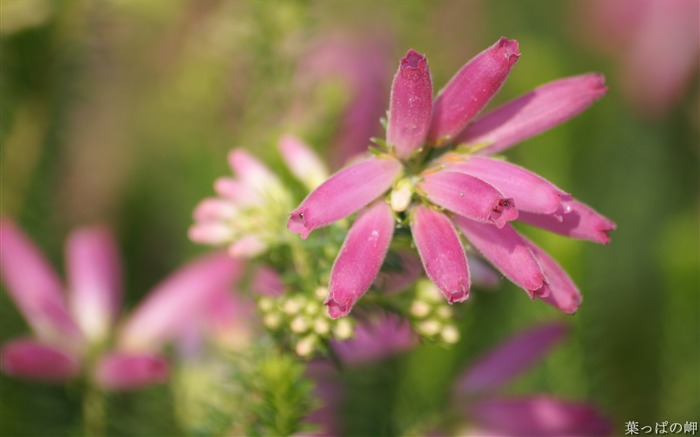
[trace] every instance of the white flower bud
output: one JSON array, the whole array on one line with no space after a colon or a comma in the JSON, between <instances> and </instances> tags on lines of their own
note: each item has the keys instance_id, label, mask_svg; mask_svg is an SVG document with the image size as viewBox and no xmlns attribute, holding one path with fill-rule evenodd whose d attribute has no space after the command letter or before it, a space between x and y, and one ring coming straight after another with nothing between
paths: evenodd
<instances>
[{"instance_id":1,"label":"white flower bud","mask_svg":"<svg viewBox=\"0 0 700 437\"><path fill-rule=\"evenodd\" d=\"M308 330L309 326L309 320L304 316L298 315L300 316L295 317L290 324L290 328L293 332L298 333L302 333Z\"/></svg>"},{"instance_id":2,"label":"white flower bud","mask_svg":"<svg viewBox=\"0 0 700 437\"><path fill-rule=\"evenodd\" d=\"M417 329L419 333L426 336L431 337L437 334L441 331L442 327L441 323L435 320L426 320L417 325Z\"/></svg>"},{"instance_id":3,"label":"white flower bud","mask_svg":"<svg viewBox=\"0 0 700 437\"><path fill-rule=\"evenodd\" d=\"M443 341L448 344L453 344L457 343L460 339L460 334L457 328L453 325L446 325L440 333L440 336Z\"/></svg>"},{"instance_id":4,"label":"white flower bud","mask_svg":"<svg viewBox=\"0 0 700 437\"><path fill-rule=\"evenodd\" d=\"M351 322L347 318L344 318L337 320L336 325L334 329L334 335L337 340L344 340L352 337L353 333L353 327Z\"/></svg>"},{"instance_id":5,"label":"white flower bud","mask_svg":"<svg viewBox=\"0 0 700 437\"><path fill-rule=\"evenodd\" d=\"M424 301L417 300L412 303L410 310L411 314L416 317L420 318L424 318L430 314L431 308L429 304Z\"/></svg>"},{"instance_id":6,"label":"white flower bud","mask_svg":"<svg viewBox=\"0 0 700 437\"><path fill-rule=\"evenodd\" d=\"M314 352L316 344L317 337L313 335L310 335L303 338L296 344L295 349L297 354L303 357L308 357Z\"/></svg>"}]
</instances>

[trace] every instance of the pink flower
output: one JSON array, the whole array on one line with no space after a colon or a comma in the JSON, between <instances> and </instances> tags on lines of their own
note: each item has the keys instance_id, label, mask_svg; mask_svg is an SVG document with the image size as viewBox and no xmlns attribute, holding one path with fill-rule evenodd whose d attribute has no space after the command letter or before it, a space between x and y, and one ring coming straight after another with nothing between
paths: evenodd
<instances>
[{"instance_id":1,"label":"pink flower","mask_svg":"<svg viewBox=\"0 0 700 437\"><path fill-rule=\"evenodd\" d=\"M542 394L511 398L507 398L497 394L498 389L532 367L542 359L545 354L565 338L567 331L565 325L555 322L533 327L508 340L485 354L461 375L454 390L458 408L469 417L475 430L472 435L489 436L606 436L611 434L612 428L609 422L592 406L582 403L564 400Z\"/></svg>"},{"instance_id":2,"label":"pink flower","mask_svg":"<svg viewBox=\"0 0 700 437\"><path fill-rule=\"evenodd\" d=\"M259 255L278 243L281 239L279 234L284 230L279 226L292 204L291 194L276 175L266 166L250 154L242 149L234 149L229 154L229 164L236 177L221 177L213 184L218 197L205 199L198 204L193 213L195 222L188 231L189 238L194 242L217 246L226 245L230 255L236 258L251 258ZM283 159L294 175L309 188L314 188L327 177L327 169L311 148L296 138L288 135L280 138L278 146Z\"/></svg>"},{"instance_id":3,"label":"pink flower","mask_svg":"<svg viewBox=\"0 0 700 437\"><path fill-rule=\"evenodd\" d=\"M12 221L3 218L0 222L0 274L10 296L34 332L34 337L14 340L4 344L0 353L0 365L6 374L18 377L56 382L65 381L84 373L102 388L110 390L131 389L165 381L169 373L168 361L157 352L166 343L178 335L183 321L197 317L212 298L228 287L240 270L236 263L224 254L214 254L195 261L173 275L156 288L121 328L115 329L121 299L121 268L115 242L109 232L100 228L82 228L71 233L66 244L67 286L63 285L53 269L26 235ZM113 335L119 338L119 345L108 346ZM98 358L93 368L87 358L96 354Z\"/></svg>"},{"instance_id":4,"label":"pink flower","mask_svg":"<svg viewBox=\"0 0 700 437\"><path fill-rule=\"evenodd\" d=\"M316 93L320 89L332 87L344 97L332 141L333 147L329 159L335 167L343 165L357 155L365 152L370 138L379 135L381 131L380 117L384 115L384 99L389 86L387 73L392 68L386 57L389 47L384 34L367 35L347 34L324 38L323 42L314 46L300 62L295 83L303 89L312 88ZM309 114L309 92L302 92L303 99L296 103L296 113ZM309 123L318 123L318 117L313 114L309 117ZM322 111L328 112L325 106ZM296 125L303 124L296 121Z\"/></svg>"},{"instance_id":5,"label":"pink flower","mask_svg":"<svg viewBox=\"0 0 700 437\"><path fill-rule=\"evenodd\" d=\"M353 366L374 362L409 350L418 345L418 336L412 331L409 322L394 314L386 314L364 320L355 327L354 338L342 341L332 341L331 346L344 365Z\"/></svg>"},{"instance_id":6,"label":"pink flower","mask_svg":"<svg viewBox=\"0 0 700 437\"><path fill-rule=\"evenodd\" d=\"M574 13L583 18L580 22L586 27L580 30L581 38L585 43L594 45L596 50L607 54L616 63L620 87L633 109L653 117L663 116L687 94L694 75L697 71L700 48L699 28L700 4L695 0L640 0L632 2L622 1L586 2L575 3Z\"/></svg>"},{"instance_id":7,"label":"pink flower","mask_svg":"<svg viewBox=\"0 0 700 437\"><path fill-rule=\"evenodd\" d=\"M564 235L606 244L615 224L545 179L525 169L489 156L566 121L582 112L606 92L603 77L595 73L562 79L546 84L480 117L475 118L504 82L520 55L517 41L502 38L468 62L433 99L431 75L426 57L411 49L401 61L392 86L386 139L373 157L341 169L318 187L289 215L288 229L305 239L314 230L359 212L334 265L326 304L332 318L344 316L373 283L388 249L395 224L409 227L426 273L450 303L465 301L469 294L471 275L461 238L465 237L473 247L507 277L526 291L531 298L538 297L565 312L575 312L581 301L580 294L566 273L547 255L516 232L509 222L519 220Z\"/></svg>"}]
</instances>

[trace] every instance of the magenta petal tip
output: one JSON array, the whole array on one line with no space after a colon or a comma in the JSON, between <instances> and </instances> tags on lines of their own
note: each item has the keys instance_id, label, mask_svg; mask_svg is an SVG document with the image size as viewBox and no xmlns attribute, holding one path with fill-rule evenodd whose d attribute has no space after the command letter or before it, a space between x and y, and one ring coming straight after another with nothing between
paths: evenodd
<instances>
[{"instance_id":1,"label":"magenta petal tip","mask_svg":"<svg viewBox=\"0 0 700 437\"><path fill-rule=\"evenodd\" d=\"M439 94L434 101L432 121L428 136L428 143L439 147L449 144L469 123L491 99L504 83L511 69L520 55L517 41L503 38L476 56L461 68Z\"/></svg>"},{"instance_id":2,"label":"magenta petal tip","mask_svg":"<svg viewBox=\"0 0 700 437\"><path fill-rule=\"evenodd\" d=\"M288 230L294 233L300 234L301 238L305 240L313 229L314 228L307 228L306 223L306 219L304 209L298 209L289 214L287 226Z\"/></svg>"},{"instance_id":3,"label":"magenta petal tip","mask_svg":"<svg viewBox=\"0 0 700 437\"><path fill-rule=\"evenodd\" d=\"M379 200L362 211L351 228L335 261L331 272L328 297L325 302L329 309L329 315L334 319L348 314L355 303L370 287L378 274L387 252L394 232L394 219L390 207L384 202Z\"/></svg>"},{"instance_id":4,"label":"magenta petal tip","mask_svg":"<svg viewBox=\"0 0 700 437\"><path fill-rule=\"evenodd\" d=\"M141 388L149 385L166 382L169 376L170 370L167 360L159 356L147 354L137 354L111 353L101 358L97 366L95 377L96 382L102 387L109 390L128 390Z\"/></svg>"},{"instance_id":5,"label":"magenta petal tip","mask_svg":"<svg viewBox=\"0 0 700 437\"><path fill-rule=\"evenodd\" d=\"M387 133L387 141L396 151L397 157L408 158L423 145L430 126L432 109L432 82L429 68L425 56L411 49L401 61L392 85Z\"/></svg>"},{"instance_id":6,"label":"magenta petal tip","mask_svg":"<svg viewBox=\"0 0 700 437\"><path fill-rule=\"evenodd\" d=\"M427 275L431 280L443 293L450 304L465 301L469 297L470 281L469 271L466 256L460 240L449 218L444 214L421 205L415 209L411 222L411 231Z\"/></svg>"}]
</instances>

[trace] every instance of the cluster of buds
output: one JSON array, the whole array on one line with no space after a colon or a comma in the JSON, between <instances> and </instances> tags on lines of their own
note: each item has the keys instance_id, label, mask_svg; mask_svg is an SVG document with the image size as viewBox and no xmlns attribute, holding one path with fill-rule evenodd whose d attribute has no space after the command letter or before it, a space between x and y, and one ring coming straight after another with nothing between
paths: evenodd
<instances>
[{"instance_id":1,"label":"cluster of buds","mask_svg":"<svg viewBox=\"0 0 700 437\"><path fill-rule=\"evenodd\" d=\"M425 338L435 341L439 341L448 344L454 344L458 342L460 338L460 333L454 322L454 313L453 309L444 298L440 290L431 281L424 279L417 281L415 298L411 302L409 311L413 326L418 334Z\"/></svg>"},{"instance_id":2,"label":"cluster of buds","mask_svg":"<svg viewBox=\"0 0 700 437\"><path fill-rule=\"evenodd\" d=\"M298 355L304 357L310 357L322 347L327 341L334 339L342 341L353 336L354 326L353 320L347 318L336 320L329 319L323 310L320 300L329 292L326 287L318 287L313 294L308 296L301 293L286 293L278 297L262 296L258 301L258 308L261 313L264 326L275 334L288 335L293 348Z\"/></svg>"}]
</instances>

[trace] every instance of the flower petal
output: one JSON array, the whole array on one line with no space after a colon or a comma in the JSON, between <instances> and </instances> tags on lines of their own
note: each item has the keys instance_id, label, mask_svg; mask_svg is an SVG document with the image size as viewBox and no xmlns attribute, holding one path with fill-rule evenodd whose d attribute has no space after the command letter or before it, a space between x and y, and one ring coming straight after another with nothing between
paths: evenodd
<instances>
[{"instance_id":1,"label":"flower petal","mask_svg":"<svg viewBox=\"0 0 700 437\"><path fill-rule=\"evenodd\" d=\"M255 234L250 234L236 240L228 246L228 254L234 258L252 258L264 252L269 246Z\"/></svg>"},{"instance_id":2,"label":"flower petal","mask_svg":"<svg viewBox=\"0 0 700 437\"><path fill-rule=\"evenodd\" d=\"M265 193L271 185L276 186L281 184L278 178L271 172L269 168L262 163L245 150L239 148L231 150L228 156L229 164L234 173L238 176L244 185L252 188L259 193Z\"/></svg>"},{"instance_id":3,"label":"flower petal","mask_svg":"<svg viewBox=\"0 0 700 437\"><path fill-rule=\"evenodd\" d=\"M463 246L450 220L446 215L420 204L414 211L411 221L411 232L427 275L431 280L444 294L450 303L465 301L469 297L470 279L467 261Z\"/></svg>"},{"instance_id":4,"label":"flower petal","mask_svg":"<svg viewBox=\"0 0 700 437\"><path fill-rule=\"evenodd\" d=\"M347 315L355 303L369 288L377 275L388 250L394 231L394 220L390 207L381 200L376 202L361 213L351 228L335 261L331 272L328 297L324 303L329 307L329 315L334 319Z\"/></svg>"},{"instance_id":5,"label":"flower petal","mask_svg":"<svg viewBox=\"0 0 700 437\"><path fill-rule=\"evenodd\" d=\"M483 224L461 217L454 217L455 223L464 234L471 244L476 249L511 281L525 290L532 297L545 293L546 280L541 268L524 240L511 225L506 224L502 229L490 224Z\"/></svg>"},{"instance_id":6,"label":"flower petal","mask_svg":"<svg viewBox=\"0 0 700 437\"><path fill-rule=\"evenodd\" d=\"M517 219L528 224L542 228L555 233L573 238L589 240L602 244L608 244L610 240L609 232L616 229L616 224L612 221L603 216L590 207L576 200L572 200L563 203L568 212L562 216L558 215L547 215L527 213L522 212Z\"/></svg>"},{"instance_id":7,"label":"flower petal","mask_svg":"<svg viewBox=\"0 0 700 437\"><path fill-rule=\"evenodd\" d=\"M234 201L237 206L247 206L262 205L265 201L258 192L233 178L227 177L220 177L214 181L214 190L221 197Z\"/></svg>"},{"instance_id":8,"label":"flower petal","mask_svg":"<svg viewBox=\"0 0 700 437\"><path fill-rule=\"evenodd\" d=\"M428 143L440 146L450 143L467 125L472 118L489 102L492 97L501 87L519 56L517 41L508 39L502 37L498 42L479 54L462 67L442 90L436 98L433 107L433 115L431 127L428 136Z\"/></svg>"},{"instance_id":9,"label":"flower petal","mask_svg":"<svg viewBox=\"0 0 700 437\"><path fill-rule=\"evenodd\" d=\"M112 234L101 228L82 228L71 233L66 243L66 252L69 299L71 309L83 333L94 342L104 339L118 316L121 303L122 272L117 247Z\"/></svg>"},{"instance_id":10,"label":"flower petal","mask_svg":"<svg viewBox=\"0 0 700 437\"><path fill-rule=\"evenodd\" d=\"M218 252L193 261L171 275L158 285L136 309L126 322L120 333L120 343L123 347L133 350L154 350L178 334L182 320L189 317L197 317L209 300L212 294L217 293L223 288L229 287L242 271L243 263L233 259L224 253Z\"/></svg>"},{"instance_id":11,"label":"flower petal","mask_svg":"<svg viewBox=\"0 0 700 437\"><path fill-rule=\"evenodd\" d=\"M466 160L446 165L448 170L462 172L481 179L494 187L507 198L512 198L518 210L542 214L552 214L560 212L562 200L571 200L571 195L560 189L545 179L519 166L500 160L483 157L472 157Z\"/></svg>"},{"instance_id":12,"label":"flower petal","mask_svg":"<svg viewBox=\"0 0 700 437\"><path fill-rule=\"evenodd\" d=\"M99 361L96 368L94 378L97 384L106 390L131 390L167 381L170 372L168 363L165 358L157 355L143 354L131 354L114 352L102 357Z\"/></svg>"},{"instance_id":13,"label":"flower petal","mask_svg":"<svg viewBox=\"0 0 700 437\"><path fill-rule=\"evenodd\" d=\"M612 431L612 427L593 406L562 400L547 396L540 395L531 397L511 399L493 399L474 402L469 408L470 414L478 426L512 436L589 436L608 436Z\"/></svg>"},{"instance_id":14,"label":"flower petal","mask_svg":"<svg viewBox=\"0 0 700 437\"><path fill-rule=\"evenodd\" d=\"M192 225L188 230L188 237L192 242L207 244L216 245L228 242L232 240L234 236L233 231L230 226L219 222L199 222Z\"/></svg>"},{"instance_id":15,"label":"flower petal","mask_svg":"<svg viewBox=\"0 0 700 437\"><path fill-rule=\"evenodd\" d=\"M546 278L548 284L545 287L550 291L539 297L543 300L558 309L566 313L571 314L576 312L582 301L582 297L576 286L565 271L543 250L527 239L523 238L536 258Z\"/></svg>"},{"instance_id":16,"label":"flower petal","mask_svg":"<svg viewBox=\"0 0 700 437\"><path fill-rule=\"evenodd\" d=\"M561 124L583 112L607 92L604 75L593 73L557 80L543 85L524 95L501 106L479 118L457 137L456 143L488 145L476 153L483 155L489 155L501 152L516 144Z\"/></svg>"},{"instance_id":17,"label":"flower petal","mask_svg":"<svg viewBox=\"0 0 700 437\"><path fill-rule=\"evenodd\" d=\"M436 172L424 173L422 181L417 184L417 188L422 191L430 202L449 210L459 215L476 221L493 223L500 227L504 226L507 221L516 220L518 212L511 199L507 198L490 184L476 177L458 172L442 170Z\"/></svg>"},{"instance_id":18,"label":"flower petal","mask_svg":"<svg viewBox=\"0 0 700 437\"><path fill-rule=\"evenodd\" d=\"M317 154L307 145L297 138L290 135L286 135L281 137L278 143L279 150L286 164L294 176L302 182L310 189L314 189L322 183L328 176L328 170Z\"/></svg>"},{"instance_id":19,"label":"flower petal","mask_svg":"<svg viewBox=\"0 0 700 437\"><path fill-rule=\"evenodd\" d=\"M353 338L343 341L332 341L332 348L338 356L344 365L354 366L378 361L409 350L418 344L418 336L412 331L409 323L395 314L387 314L378 318L366 320L356 326Z\"/></svg>"},{"instance_id":20,"label":"flower petal","mask_svg":"<svg viewBox=\"0 0 700 437\"><path fill-rule=\"evenodd\" d=\"M345 168L334 174L314 191L310 193L297 209L290 213L288 224L288 229L293 232L301 234L302 239L306 239L310 232L319 227L325 226L351 214L368 204L389 189L394 179L401 170L402 166L396 159L385 157L366 160Z\"/></svg>"},{"instance_id":21,"label":"flower petal","mask_svg":"<svg viewBox=\"0 0 700 437\"><path fill-rule=\"evenodd\" d=\"M526 330L500 344L477 360L460 378L457 387L458 392L467 393L493 391L535 365L557 344L564 339L567 332L567 326L559 322L553 322L540 325Z\"/></svg>"},{"instance_id":22,"label":"flower petal","mask_svg":"<svg viewBox=\"0 0 700 437\"><path fill-rule=\"evenodd\" d=\"M411 49L400 61L400 65L393 82L390 101L389 121L387 131L387 143L394 147L398 158L408 158L423 145L431 123L432 101L432 81L426 57Z\"/></svg>"},{"instance_id":23,"label":"flower petal","mask_svg":"<svg viewBox=\"0 0 700 437\"><path fill-rule=\"evenodd\" d=\"M3 372L10 376L28 379L56 382L62 382L77 376L80 369L80 363L76 357L62 349L29 339L18 339L4 344L0 353L0 366Z\"/></svg>"},{"instance_id":24,"label":"flower petal","mask_svg":"<svg viewBox=\"0 0 700 437\"><path fill-rule=\"evenodd\" d=\"M280 276L279 273L270 267L263 265L256 271L252 280L252 284L250 288L253 292L264 296L279 297L284 293L285 285Z\"/></svg>"},{"instance_id":25,"label":"flower petal","mask_svg":"<svg viewBox=\"0 0 700 437\"><path fill-rule=\"evenodd\" d=\"M214 198L204 198L196 207L193 213L193 217L195 221L209 221L230 220L237 216L238 210L235 204L229 200Z\"/></svg>"},{"instance_id":26,"label":"flower petal","mask_svg":"<svg viewBox=\"0 0 700 437\"><path fill-rule=\"evenodd\" d=\"M52 268L36 247L13 221L3 218L0 222L0 271L9 294L38 337L69 347L75 347L80 343L82 336L78 327L68 311L64 299L61 282Z\"/></svg>"}]
</instances>

